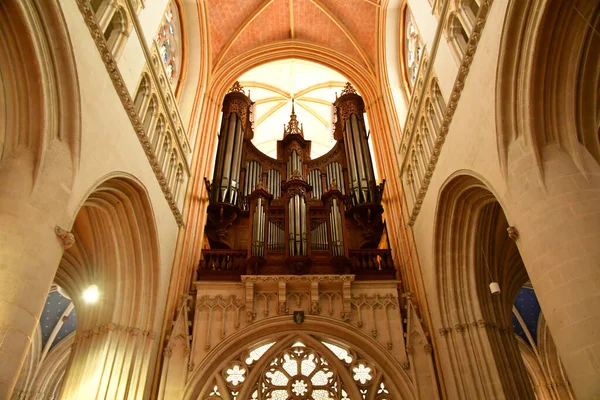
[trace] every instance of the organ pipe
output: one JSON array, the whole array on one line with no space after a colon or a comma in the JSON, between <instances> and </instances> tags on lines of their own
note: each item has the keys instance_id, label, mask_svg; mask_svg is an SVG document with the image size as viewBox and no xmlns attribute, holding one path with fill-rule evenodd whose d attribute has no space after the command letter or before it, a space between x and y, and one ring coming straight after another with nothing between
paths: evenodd
<instances>
[{"instance_id":1,"label":"organ pipe","mask_svg":"<svg viewBox=\"0 0 600 400\"><path fill-rule=\"evenodd\" d=\"M331 246L332 252L332 257L342 256L344 255L343 234L341 210L340 211L339 203L337 198L333 198L331 202L330 215Z\"/></svg>"},{"instance_id":2,"label":"organ pipe","mask_svg":"<svg viewBox=\"0 0 600 400\"><path fill-rule=\"evenodd\" d=\"M350 182L350 193L353 205L357 205L365 203L374 203L378 201L373 166L370 154L366 129L363 117L364 111L364 103L362 99L355 91L350 84L347 84L341 96L337 99L335 104L338 112L336 131L341 132L338 136L342 136L344 140L346 155L348 163Z\"/></svg>"},{"instance_id":3,"label":"organ pipe","mask_svg":"<svg viewBox=\"0 0 600 400\"><path fill-rule=\"evenodd\" d=\"M246 265L253 272L256 265L267 263L269 271L278 269L283 262L289 273L306 273L314 263L323 263L327 255L337 259L331 261L336 270L345 269L354 248L376 249L380 241L383 208L380 203L384 185L376 186L364 117L364 102L349 83L334 104L334 137L341 143L325 156L311 160L311 142L304 139L302 126L297 120L293 107L289 123L284 126L284 136L277 144L277 160L273 159L259 152L250 142L252 131L250 116L252 104L243 92L234 91L225 96L212 184L206 180L210 200L206 233L212 249L236 249L242 245L249 261ZM238 230L234 236L227 232L230 228ZM312 256L311 251L321 252Z\"/></svg>"},{"instance_id":4,"label":"organ pipe","mask_svg":"<svg viewBox=\"0 0 600 400\"><path fill-rule=\"evenodd\" d=\"M266 216L264 206L264 200L259 196L254 210L252 232L252 250L251 252L252 256L259 256L264 257L264 244L265 224Z\"/></svg>"},{"instance_id":5,"label":"organ pipe","mask_svg":"<svg viewBox=\"0 0 600 400\"><path fill-rule=\"evenodd\" d=\"M234 86L225 98L223 104L223 116L219 135L215 167L211 189L211 202L216 203L226 203L237 205L240 186L240 174L242 159L244 136L250 136L250 132L249 109L252 103L245 93ZM248 189L252 191L253 187Z\"/></svg>"}]
</instances>

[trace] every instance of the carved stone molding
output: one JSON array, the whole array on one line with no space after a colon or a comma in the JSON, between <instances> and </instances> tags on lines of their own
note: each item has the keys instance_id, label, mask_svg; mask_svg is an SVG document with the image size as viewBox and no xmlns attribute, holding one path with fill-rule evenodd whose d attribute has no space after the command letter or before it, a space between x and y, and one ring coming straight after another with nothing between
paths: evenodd
<instances>
[{"instance_id":1,"label":"carved stone molding","mask_svg":"<svg viewBox=\"0 0 600 400\"><path fill-rule=\"evenodd\" d=\"M427 355L431 354L433 350L433 348L431 344L428 343L424 345L424 350Z\"/></svg>"},{"instance_id":2,"label":"carved stone molding","mask_svg":"<svg viewBox=\"0 0 600 400\"><path fill-rule=\"evenodd\" d=\"M507 229L508 235L512 240L516 242L519 237L519 233L515 226L509 226Z\"/></svg>"},{"instance_id":3,"label":"carved stone molding","mask_svg":"<svg viewBox=\"0 0 600 400\"><path fill-rule=\"evenodd\" d=\"M136 112L134 103L129 93L123 77L111 52L107 45L104 35L96 20L95 15L89 0L76 0L78 6L86 24L96 45L117 93L126 111L131 123L166 199L178 225L184 226L183 217L176 203L170 188L156 156L153 151L153 147L148 138L145 132L142 122ZM151 64L150 59L147 63Z\"/></svg>"},{"instance_id":4,"label":"carved stone molding","mask_svg":"<svg viewBox=\"0 0 600 400\"><path fill-rule=\"evenodd\" d=\"M252 275L243 275L241 278L242 283L250 282L250 283L273 282L350 282L354 281L355 275L258 275L260 276Z\"/></svg>"},{"instance_id":5,"label":"carved stone molding","mask_svg":"<svg viewBox=\"0 0 600 400\"><path fill-rule=\"evenodd\" d=\"M441 125L439 134L432 153L439 155L447 134L459 101L467 77L484 27L492 4L494 0L483 0L470 38L451 92L445 114ZM430 179L423 179L408 222L408 226L413 226L421 209L428 187L430 183ZM424 177L430 178L433 174L439 157L431 157L428 164ZM432 62L430 68L434 68ZM411 136L415 135L414 131Z\"/></svg>"},{"instance_id":6,"label":"carved stone molding","mask_svg":"<svg viewBox=\"0 0 600 400\"><path fill-rule=\"evenodd\" d=\"M68 248L72 247L75 242L75 238L73 234L74 233L69 232L58 226L55 226L54 231L57 236L61 242L64 249L65 250L70 249Z\"/></svg>"}]
</instances>

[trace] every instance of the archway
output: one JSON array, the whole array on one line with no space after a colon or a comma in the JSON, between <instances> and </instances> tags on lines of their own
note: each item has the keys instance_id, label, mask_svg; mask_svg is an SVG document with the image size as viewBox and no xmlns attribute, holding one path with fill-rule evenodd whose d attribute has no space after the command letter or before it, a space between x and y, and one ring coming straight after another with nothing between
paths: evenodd
<instances>
[{"instance_id":1,"label":"archway","mask_svg":"<svg viewBox=\"0 0 600 400\"><path fill-rule=\"evenodd\" d=\"M156 315L156 299L159 258L156 231L151 205L143 187L129 178L113 177L101 183L87 198L78 213L72 229L75 240L73 246L65 251L55 278L56 283L70 293L77 312L77 332L61 393L61 398L87 398L93 393L98 397L120 398L126 395L134 397L141 396L145 389ZM85 301L81 295L91 285L97 285L100 295L96 303Z\"/></svg>"},{"instance_id":2,"label":"archway","mask_svg":"<svg viewBox=\"0 0 600 400\"><path fill-rule=\"evenodd\" d=\"M301 328L288 318L269 319L261 324L252 325L219 344L203 362L197 366L189 378L184 394L183 399L247 399L280 398L289 394L293 398L327 399L332 398L344 400L350 398L381 399L415 399L414 387L405 371L381 346L359 330L339 325L324 317L313 317L303 323Z\"/></svg>"},{"instance_id":3,"label":"archway","mask_svg":"<svg viewBox=\"0 0 600 400\"><path fill-rule=\"evenodd\" d=\"M447 377L449 396L464 398L533 398L533 393L512 328L511 320L513 303L518 290L529 280L514 239L515 231L510 228L501 206L492 192L478 179L469 175L458 175L445 184L439 197L435 231L437 278L436 282L442 327L440 331L442 346L441 363ZM489 283L498 282L501 291L492 295Z\"/></svg>"}]
</instances>

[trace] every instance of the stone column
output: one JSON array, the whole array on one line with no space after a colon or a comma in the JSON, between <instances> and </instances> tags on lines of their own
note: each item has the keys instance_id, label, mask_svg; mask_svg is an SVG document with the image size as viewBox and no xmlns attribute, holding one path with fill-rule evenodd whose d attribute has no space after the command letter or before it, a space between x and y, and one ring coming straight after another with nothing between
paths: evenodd
<instances>
[{"instance_id":1,"label":"stone column","mask_svg":"<svg viewBox=\"0 0 600 400\"><path fill-rule=\"evenodd\" d=\"M540 173L533 157L524 146L513 145L511 149L508 176L509 223L517 229L510 234L516 240L525 265L576 396L581 399L592 399L600 393L600 168L594 159L585 153L583 160L584 175L566 152L556 146L546 146L542 153L545 189L541 183Z\"/></svg>"},{"instance_id":2,"label":"stone column","mask_svg":"<svg viewBox=\"0 0 600 400\"><path fill-rule=\"evenodd\" d=\"M56 181L42 174L39 185L35 187L32 181L34 175L32 170L33 162L27 162L26 158L34 156L31 154L20 157L4 160L0 170L0 360L0 398L9 398L18 377L36 328L63 252L62 243L53 230L57 221L65 221L64 215L66 198L64 190Z\"/></svg>"}]
</instances>

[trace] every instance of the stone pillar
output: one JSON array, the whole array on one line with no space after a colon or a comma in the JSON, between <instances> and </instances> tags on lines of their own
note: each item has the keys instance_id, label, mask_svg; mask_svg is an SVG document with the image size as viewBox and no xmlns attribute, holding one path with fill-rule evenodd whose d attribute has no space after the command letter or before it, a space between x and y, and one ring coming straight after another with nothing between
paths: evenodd
<instances>
[{"instance_id":1,"label":"stone pillar","mask_svg":"<svg viewBox=\"0 0 600 400\"><path fill-rule=\"evenodd\" d=\"M0 360L0 398L9 398L18 377L36 328L63 252L61 241L54 232L55 223L65 220L64 215L66 198L64 190L56 181L42 174L40 181L45 179L50 181L34 188L32 167L34 163L25 159L34 155L30 154L20 157L4 160L0 170Z\"/></svg>"},{"instance_id":2,"label":"stone pillar","mask_svg":"<svg viewBox=\"0 0 600 400\"><path fill-rule=\"evenodd\" d=\"M515 237L525 265L576 396L581 399L595 398L600 392L600 167L587 153L583 159L584 176L566 152L556 146L545 146L542 154L545 189L541 184L540 173L531 153L518 142L511 149L508 175L509 191L508 196L510 214L508 219L518 232L518 238L513 231L511 236Z\"/></svg>"}]
</instances>

